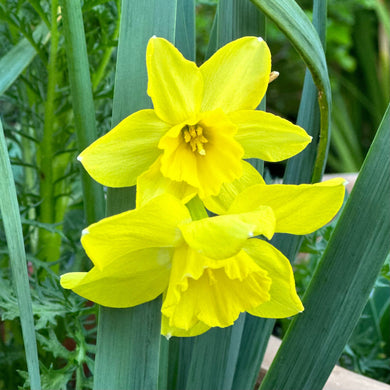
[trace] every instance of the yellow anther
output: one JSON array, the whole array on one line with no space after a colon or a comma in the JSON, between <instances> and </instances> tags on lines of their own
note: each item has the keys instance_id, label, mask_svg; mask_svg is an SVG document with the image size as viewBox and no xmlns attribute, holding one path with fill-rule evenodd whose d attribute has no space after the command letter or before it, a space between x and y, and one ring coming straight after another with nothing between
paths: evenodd
<instances>
[{"instance_id":1,"label":"yellow anther","mask_svg":"<svg viewBox=\"0 0 390 390\"><path fill-rule=\"evenodd\" d=\"M187 125L183 130L183 137L185 142L190 144L191 148L193 152L197 151L202 156L206 155L206 151L204 148L204 144L208 142L208 140L204 137L203 132L203 128L199 125Z\"/></svg>"},{"instance_id":2,"label":"yellow anther","mask_svg":"<svg viewBox=\"0 0 390 390\"><path fill-rule=\"evenodd\" d=\"M184 139L186 143L189 143L192 138L188 130L184 130Z\"/></svg>"}]
</instances>

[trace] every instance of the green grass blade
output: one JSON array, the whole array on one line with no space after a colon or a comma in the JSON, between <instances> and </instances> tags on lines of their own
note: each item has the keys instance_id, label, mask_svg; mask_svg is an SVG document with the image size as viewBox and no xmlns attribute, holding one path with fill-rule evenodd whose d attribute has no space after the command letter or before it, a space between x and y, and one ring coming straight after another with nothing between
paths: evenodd
<instances>
[{"instance_id":1,"label":"green grass blade","mask_svg":"<svg viewBox=\"0 0 390 390\"><path fill-rule=\"evenodd\" d=\"M82 13L81 4L78 0L62 0L62 10L65 39L65 45L67 54L69 74L73 107L76 132L78 143L78 148L80 152L93 142L97 137L95 113L90 76ZM84 208L86 215L87 225L95 222L104 216L104 205L103 190L80 166L83 189L84 201Z\"/></svg>"},{"instance_id":2,"label":"green grass blade","mask_svg":"<svg viewBox=\"0 0 390 390\"><path fill-rule=\"evenodd\" d=\"M151 302L130 309L115 309L101 307L98 330L94 385L94 390L120 389L133 390L152 390L158 388L159 368L161 305L161 297ZM142 0L125 0L122 4L113 109L113 125L137 110L147 108L151 106L150 98L146 95L147 85L147 80L145 56L147 42L152 35L162 36L174 43L176 20L176 0L162 2L157 0L146 2ZM110 189L108 193L107 206L108 214L115 214L134 207L135 188L124 188L120 189Z\"/></svg>"},{"instance_id":3,"label":"green grass blade","mask_svg":"<svg viewBox=\"0 0 390 390\"><path fill-rule=\"evenodd\" d=\"M31 390L41 390L38 358L32 304L27 271L27 266L25 250L16 191L1 121L0 122L0 211L3 221L8 247L13 279L17 294L27 365L29 375Z\"/></svg>"},{"instance_id":4,"label":"green grass blade","mask_svg":"<svg viewBox=\"0 0 390 390\"><path fill-rule=\"evenodd\" d=\"M299 53L310 71L314 82L318 90L321 124L315 163L313 171L312 180L314 182L320 181L325 167L326 160L329 144L331 93L326 61L321 41L313 25L302 10L294 0L251 0L254 4L266 14L279 28L286 36Z\"/></svg>"},{"instance_id":5,"label":"green grass blade","mask_svg":"<svg viewBox=\"0 0 390 390\"><path fill-rule=\"evenodd\" d=\"M0 96L11 86L38 53L27 39L24 38L0 59ZM33 37L36 42L46 43L49 37L47 26L42 22L36 29L33 34Z\"/></svg>"},{"instance_id":6,"label":"green grass blade","mask_svg":"<svg viewBox=\"0 0 390 390\"><path fill-rule=\"evenodd\" d=\"M260 389L321 389L325 383L360 317L384 261L390 250L390 206L388 198L390 191L390 156L388 152L390 144L390 106L389 106L351 194L303 300L305 311L293 320L276 357Z\"/></svg>"}]
</instances>

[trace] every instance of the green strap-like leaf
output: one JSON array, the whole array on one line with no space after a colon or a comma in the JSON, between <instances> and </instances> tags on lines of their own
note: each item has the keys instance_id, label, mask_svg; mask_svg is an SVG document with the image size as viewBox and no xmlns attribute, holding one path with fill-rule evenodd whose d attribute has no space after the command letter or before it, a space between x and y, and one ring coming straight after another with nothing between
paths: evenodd
<instances>
[{"instance_id":1,"label":"green strap-like leaf","mask_svg":"<svg viewBox=\"0 0 390 390\"><path fill-rule=\"evenodd\" d=\"M389 106L351 194L303 300L305 311L294 319L290 326L277 355L261 386L261 390L284 389L321 389L325 383L360 317L384 261L390 250L390 205L388 196L390 192L390 156L388 152L390 145L390 106Z\"/></svg>"},{"instance_id":2,"label":"green strap-like leaf","mask_svg":"<svg viewBox=\"0 0 390 390\"><path fill-rule=\"evenodd\" d=\"M196 43L195 20L195 0L177 0L177 7L176 32L175 45L187 60L195 61L196 57Z\"/></svg>"},{"instance_id":3,"label":"green strap-like leaf","mask_svg":"<svg viewBox=\"0 0 390 390\"><path fill-rule=\"evenodd\" d=\"M81 8L81 4L79 0L62 0L62 10L65 39L72 99L76 131L78 143L78 148L80 152L93 142L97 137L95 113L90 76L82 13ZM102 187L90 178L84 169L80 165L84 199L84 206L87 224L95 222L104 217L104 200Z\"/></svg>"},{"instance_id":4,"label":"green strap-like leaf","mask_svg":"<svg viewBox=\"0 0 390 390\"><path fill-rule=\"evenodd\" d=\"M244 322L244 316L241 316L235 323L235 325L224 329L214 328L202 335L195 337L193 348L191 352L192 356L187 379L186 390L230 389L232 384L242 333Z\"/></svg>"},{"instance_id":5,"label":"green strap-like leaf","mask_svg":"<svg viewBox=\"0 0 390 390\"><path fill-rule=\"evenodd\" d=\"M133 308L123 309L101 308L100 312L97 341L97 350L94 375L94 390L120 389L133 390L153 390L158 388L159 370L161 303L161 297L153 301ZM151 106L150 98L146 95L147 85L147 79L145 55L148 40L154 35L163 37L174 43L176 20L176 0L163 1L155 0L123 0L122 5L113 107L113 125L137 110L147 108ZM107 205L108 214L112 215L134 207L134 200L135 192L134 187L108 190Z\"/></svg>"},{"instance_id":6,"label":"green strap-like leaf","mask_svg":"<svg viewBox=\"0 0 390 390\"><path fill-rule=\"evenodd\" d=\"M314 83L312 76L308 70L306 70L303 89L298 113L297 124L303 127L313 138L312 143L307 146L304 151L288 160L285 173L283 180L284 184L293 184L310 183L313 177L313 173L317 159L317 147L320 137L321 117L320 108L317 101L318 91ZM273 244L293 262L304 237L285 234L276 234L273 240ZM326 20L327 11L326 4L326 0L313 0L313 25L318 33L321 42L324 47L325 42ZM319 177L314 181L319 181ZM323 161L323 167L326 161Z\"/></svg>"},{"instance_id":7,"label":"green strap-like leaf","mask_svg":"<svg viewBox=\"0 0 390 390\"><path fill-rule=\"evenodd\" d=\"M330 121L331 93L330 84L324 52L320 39L313 25L302 10L294 0L251 0L254 4L266 14L279 28L283 32L299 53L310 71L314 82L318 90L318 97L321 121L316 158L312 176L312 182L317 182L321 179L325 166L330 137Z\"/></svg>"},{"instance_id":8,"label":"green strap-like leaf","mask_svg":"<svg viewBox=\"0 0 390 390\"><path fill-rule=\"evenodd\" d=\"M9 159L4 135L1 120L0 123L0 210L6 235L13 279L17 294L25 350L26 358L30 381L30 386L32 390L41 390L38 358L34 322L32 308L32 304L28 278L26 257L17 197L13 176Z\"/></svg>"}]
</instances>

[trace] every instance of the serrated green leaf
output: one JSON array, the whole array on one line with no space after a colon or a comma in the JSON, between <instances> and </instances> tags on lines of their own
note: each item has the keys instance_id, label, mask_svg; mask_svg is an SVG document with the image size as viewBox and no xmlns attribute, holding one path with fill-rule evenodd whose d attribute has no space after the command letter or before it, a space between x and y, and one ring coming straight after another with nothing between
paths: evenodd
<instances>
[{"instance_id":1,"label":"serrated green leaf","mask_svg":"<svg viewBox=\"0 0 390 390\"><path fill-rule=\"evenodd\" d=\"M35 49L27 39L25 37L0 59L0 96L11 86L33 59L37 53ZM34 41L46 43L49 37L47 26L42 22L36 29L33 34Z\"/></svg>"}]
</instances>

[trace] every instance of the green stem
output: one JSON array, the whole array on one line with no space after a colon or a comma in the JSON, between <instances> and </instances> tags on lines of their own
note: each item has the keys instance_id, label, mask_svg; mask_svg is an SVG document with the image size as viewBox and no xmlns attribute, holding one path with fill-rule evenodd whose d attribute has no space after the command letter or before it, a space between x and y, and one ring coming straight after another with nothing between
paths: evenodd
<instances>
[{"instance_id":1,"label":"green stem","mask_svg":"<svg viewBox=\"0 0 390 390\"><path fill-rule=\"evenodd\" d=\"M40 206L40 222L47 223L55 223L55 200L54 185L53 164L54 156L53 143L55 123L55 109L54 105L55 99L55 90L57 79L57 75L56 62L59 36L57 26L57 14L58 0L52 0L51 7L51 42L48 67L48 83L45 107L44 112L45 116L43 136L40 146L40 195L42 202ZM59 253L60 238L53 233L41 229L39 233L39 248L40 250L39 257L44 260L57 260Z\"/></svg>"},{"instance_id":2,"label":"green stem","mask_svg":"<svg viewBox=\"0 0 390 390\"><path fill-rule=\"evenodd\" d=\"M198 196L197 196L193 198L186 204L192 218L192 220L199 220L205 218L209 217L208 216L207 212L202 202Z\"/></svg>"}]
</instances>

